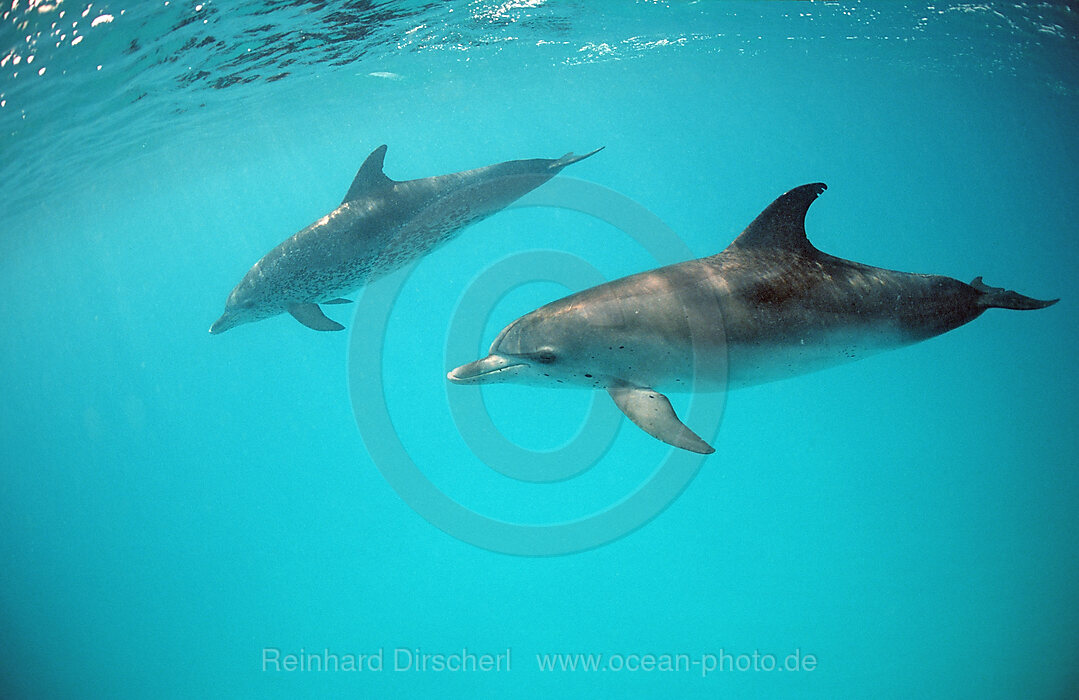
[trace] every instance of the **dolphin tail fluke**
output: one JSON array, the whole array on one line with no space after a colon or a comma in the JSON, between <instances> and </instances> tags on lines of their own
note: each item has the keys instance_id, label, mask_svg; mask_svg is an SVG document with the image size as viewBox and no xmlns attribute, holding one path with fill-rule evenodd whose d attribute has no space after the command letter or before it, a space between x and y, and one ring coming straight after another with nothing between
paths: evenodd
<instances>
[{"instance_id":1,"label":"dolphin tail fluke","mask_svg":"<svg viewBox=\"0 0 1079 700\"><path fill-rule=\"evenodd\" d=\"M673 446L701 454L712 454L715 450L680 421L666 396L652 389L632 386L617 386L608 388L609 393L619 409L639 427L654 437Z\"/></svg>"},{"instance_id":2,"label":"dolphin tail fluke","mask_svg":"<svg viewBox=\"0 0 1079 700\"><path fill-rule=\"evenodd\" d=\"M978 276L969 284L982 294L977 301L984 308L1002 308L1018 310L1027 310L1042 309L1057 303L1060 299L1046 300L1040 300L1025 296L1016 292L996 287L991 287L985 284L981 276Z\"/></svg>"},{"instance_id":3,"label":"dolphin tail fluke","mask_svg":"<svg viewBox=\"0 0 1079 700\"><path fill-rule=\"evenodd\" d=\"M562 157L552 162L550 168L556 170L560 170L570 165L590 157L595 154L606 148L602 146L588 153L581 155L576 155L572 152L567 153Z\"/></svg>"}]
</instances>

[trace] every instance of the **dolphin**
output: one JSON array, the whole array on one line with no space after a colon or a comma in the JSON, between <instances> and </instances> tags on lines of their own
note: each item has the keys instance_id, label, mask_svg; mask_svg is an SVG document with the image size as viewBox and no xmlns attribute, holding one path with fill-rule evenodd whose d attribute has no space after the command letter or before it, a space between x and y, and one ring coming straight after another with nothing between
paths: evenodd
<instances>
[{"instance_id":1,"label":"dolphin","mask_svg":"<svg viewBox=\"0 0 1079 700\"><path fill-rule=\"evenodd\" d=\"M456 236L462 229L495 213L556 175L565 167L594 155L599 149L583 155L568 154L558 159L537 159L509 161L472 170L409 181L393 181L383 173L386 144L375 149L362 164L340 206L281 243L254 264L229 295L222 316L209 328L211 334L219 334L241 324L261 320L286 311L302 324L318 331L339 331L345 327L325 316L318 304L348 303L344 296L363 285L396 270Z\"/></svg>"},{"instance_id":2,"label":"dolphin","mask_svg":"<svg viewBox=\"0 0 1079 700\"><path fill-rule=\"evenodd\" d=\"M680 421L663 391L722 390L759 384L821 369L934 337L974 320L988 308L1043 309L1059 300L1042 301L986 285L979 276L969 284L948 277L890 271L835 257L817 250L806 237L804 216L827 185L814 183L795 188L776 199L721 253L621 278L554 301L513 321L495 338L487 357L455 368L446 375L453 384L476 384L506 382L605 389L623 413L646 432L673 446L707 455L715 450Z\"/></svg>"}]
</instances>

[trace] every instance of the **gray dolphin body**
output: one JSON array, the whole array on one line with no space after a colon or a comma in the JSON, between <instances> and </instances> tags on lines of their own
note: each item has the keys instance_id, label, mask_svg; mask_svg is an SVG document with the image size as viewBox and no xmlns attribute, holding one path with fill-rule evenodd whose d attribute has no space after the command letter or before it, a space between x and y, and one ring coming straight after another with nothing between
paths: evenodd
<instances>
[{"instance_id":1,"label":"gray dolphin body","mask_svg":"<svg viewBox=\"0 0 1079 700\"><path fill-rule=\"evenodd\" d=\"M944 276L901 273L841 259L816 250L807 239L804 226L806 211L827 186L817 182L788 191L763 211L728 248L719 254L622 278L572 295L539 308L508 325L493 342L489 356L449 371L448 380L462 384L510 382L606 389L621 410L644 431L669 444L705 455L715 450L682 423L661 390L722 390L767 382L832 366L930 338L974 320L988 308L1037 309L1054 304L985 285L979 276L970 285Z\"/></svg>"},{"instance_id":2,"label":"gray dolphin body","mask_svg":"<svg viewBox=\"0 0 1079 700\"><path fill-rule=\"evenodd\" d=\"M317 331L341 331L344 327L326 317L318 305L349 302L341 297L423 255L457 235L462 229L495 213L556 175L564 168L601 150L579 156L569 153L559 159L516 160L452 174L400 182L389 179L382 170L387 146L381 145L365 160L340 206L286 240L258 260L229 296L223 314L209 329L214 335L244 323L265 319L287 311L302 324Z\"/></svg>"}]
</instances>

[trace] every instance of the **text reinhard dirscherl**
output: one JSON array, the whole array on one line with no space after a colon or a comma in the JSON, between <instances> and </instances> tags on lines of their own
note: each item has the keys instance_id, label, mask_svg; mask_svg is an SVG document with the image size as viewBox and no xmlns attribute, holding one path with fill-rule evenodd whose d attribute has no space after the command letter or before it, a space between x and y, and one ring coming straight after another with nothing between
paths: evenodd
<instances>
[{"instance_id":1,"label":"text reinhard dirscherl","mask_svg":"<svg viewBox=\"0 0 1079 700\"><path fill-rule=\"evenodd\" d=\"M496 653L476 653L465 648L447 653L430 653L423 650L399 647L389 651L380 648L370 653L334 653L327 649L317 652L308 652L301 648L298 652L286 653L277 648L262 648L262 671L355 672L381 672L385 670L397 672L486 672L511 670L511 649Z\"/></svg>"},{"instance_id":2,"label":"text reinhard dirscherl","mask_svg":"<svg viewBox=\"0 0 1079 700\"><path fill-rule=\"evenodd\" d=\"M697 672L704 678L716 672L748 672L796 671L811 672L817 668L818 662L814 654L803 652L800 648L786 655L765 653L755 650L751 653L734 654L721 649L716 653L686 654L628 653L548 653L535 655L536 667L541 672ZM317 652L309 652L302 648L295 652L285 653L279 648L267 647L262 649L262 671L309 672L506 672L511 671L511 648L495 653L478 653L465 648L448 652L433 653L417 648L398 647L391 650L380 648L369 653L334 653L327 649Z\"/></svg>"}]
</instances>

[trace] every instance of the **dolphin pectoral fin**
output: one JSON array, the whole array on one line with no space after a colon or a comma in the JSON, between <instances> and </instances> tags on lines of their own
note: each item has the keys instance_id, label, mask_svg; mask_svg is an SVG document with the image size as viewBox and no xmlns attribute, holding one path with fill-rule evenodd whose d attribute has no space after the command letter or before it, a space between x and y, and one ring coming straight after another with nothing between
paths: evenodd
<instances>
[{"instance_id":1,"label":"dolphin pectoral fin","mask_svg":"<svg viewBox=\"0 0 1079 700\"><path fill-rule=\"evenodd\" d=\"M342 304L353 303L352 300L347 299L343 298L337 298L326 301L321 303L328 304Z\"/></svg>"},{"instance_id":2,"label":"dolphin pectoral fin","mask_svg":"<svg viewBox=\"0 0 1079 700\"><path fill-rule=\"evenodd\" d=\"M666 396L652 389L629 386L608 387L609 393L619 409L639 427L652 436L673 446L701 454L712 454L715 450L687 427L679 420Z\"/></svg>"},{"instance_id":3,"label":"dolphin pectoral fin","mask_svg":"<svg viewBox=\"0 0 1079 700\"><path fill-rule=\"evenodd\" d=\"M288 305L287 309L290 314L298 321L309 328L319 331L339 331L344 329L344 326L326 317L318 305L313 303L296 303Z\"/></svg>"}]
</instances>

